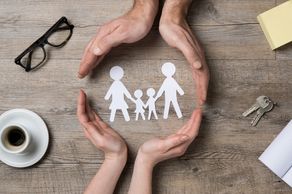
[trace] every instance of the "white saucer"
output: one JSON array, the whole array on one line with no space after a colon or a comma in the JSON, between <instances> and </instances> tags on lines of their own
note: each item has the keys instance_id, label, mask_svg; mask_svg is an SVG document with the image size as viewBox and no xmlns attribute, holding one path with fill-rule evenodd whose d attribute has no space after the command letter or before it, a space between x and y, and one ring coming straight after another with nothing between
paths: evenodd
<instances>
[{"instance_id":1,"label":"white saucer","mask_svg":"<svg viewBox=\"0 0 292 194\"><path fill-rule=\"evenodd\" d=\"M40 116L33 112L29 110L23 109L13 109L3 113L0 117L0 131L4 126L14 123L12 124L18 123L25 127L31 135L32 141L30 145L30 149L26 153L20 154L13 154L5 152L4 150L0 148L0 160L10 166L20 168L28 167L38 162L45 154L48 147L49 140L49 136L47 127L45 123Z\"/></svg>"}]
</instances>

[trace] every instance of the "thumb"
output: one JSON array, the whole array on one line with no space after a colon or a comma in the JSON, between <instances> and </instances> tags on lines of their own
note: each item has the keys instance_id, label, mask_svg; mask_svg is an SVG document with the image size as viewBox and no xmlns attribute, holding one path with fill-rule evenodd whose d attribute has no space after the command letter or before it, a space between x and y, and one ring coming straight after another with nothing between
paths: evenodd
<instances>
[{"instance_id":1,"label":"thumb","mask_svg":"<svg viewBox=\"0 0 292 194\"><path fill-rule=\"evenodd\" d=\"M164 140L164 144L167 151L168 150L181 144L184 143L190 139L191 138L187 135L183 134L174 134L176 135L172 135L168 137Z\"/></svg>"},{"instance_id":2,"label":"thumb","mask_svg":"<svg viewBox=\"0 0 292 194\"><path fill-rule=\"evenodd\" d=\"M185 40L181 42L178 46L178 48L183 54L191 66L195 68L196 69L200 69L202 66L199 54L196 50L191 44L187 38Z\"/></svg>"},{"instance_id":3,"label":"thumb","mask_svg":"<svg viewBox=\"0 0 292 194\"><path fill-rule=\"evenodd\" d=\"M96 56L100 56L105 54L113 47L117 46L122 43L122 38L120 34L114 32L102 38L93 45L93 52Z\"/></svg>"}]
</instances>

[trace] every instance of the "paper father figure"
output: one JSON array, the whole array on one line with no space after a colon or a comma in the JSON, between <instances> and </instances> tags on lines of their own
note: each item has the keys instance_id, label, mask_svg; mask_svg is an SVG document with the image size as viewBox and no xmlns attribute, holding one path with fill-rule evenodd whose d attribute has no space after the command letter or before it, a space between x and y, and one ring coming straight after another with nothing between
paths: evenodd
<instances>
[{"instance_id":1,"label":"paper father figure","mask_svg":"<svg viewBox=\"0 0 292 194\"><path fill-rule=\"evenodd\" d=\"M176 69L173 63L168 62L168 63L163 64L162 69L161 67L162 72L166 77L166 78L163 83L158 92L156 98L157 100L164 92L165 96L165 103L163 119L167 119L168 117L170 105L172 103L173 106L176 112L178 118L182 118L182 114L177 100L177 93L181 94L179 95L184 95L184 91L182 89L178 84L174 78L172 76L175 74L176 70Z\"/></svg>"}]
</instances>

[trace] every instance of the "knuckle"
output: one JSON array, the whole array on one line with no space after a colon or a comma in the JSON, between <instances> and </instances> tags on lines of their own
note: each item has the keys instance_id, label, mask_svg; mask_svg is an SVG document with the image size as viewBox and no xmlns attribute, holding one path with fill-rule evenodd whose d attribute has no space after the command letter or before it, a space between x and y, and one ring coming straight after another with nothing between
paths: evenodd
<instances>
[{"instance_id":1,"label":"knuckle","mask_svg":"<svg viewBox=\"0 0 292 194\"><path fill-rule=\"evenodd\" d=\"M97 142L99 147L102 148L106 147L105 146L105 144L106 142L102 139Z\"/></svg>"},{"instance_id":2,"label":"knuckle","mask_svg":"<svg viewBox=\"0 0 292 194\"><path fill-rule=\"evenodd\" d=\"M158 143L158 149L160 152L164 152L165 151L165 147L164 144L160 143L159 145Z\"/></svg>"},{"instance_id":3,"label":"knuckle","mask_svg":"<svg viewBox=\"0 0 292 194\"><path fill-rule=\"evenodd\" d=\"M123 40L128 38L129 37L129 33L128 30L122 29L121 28L119 35L121 40L122 39Z\"/></svg>"},{"instance_id":4,"label":"knuckle","mask_svg":"<svg viewBox=\"0 0 292 194\"><path fill-rule=\"evenodd\" d=\"M166 29L167 29L167 25L163 23L160 23L159 28L159 32L161 33L165 33Z\"/></svg>"},{"instance_id":5,"label":"knuckle","mask_svg":"<svg viewBox=\"0 0 292 194\"><path fill-rule=\"evenodd\" d=\"M185 148L181 147L183 148L178 148L177 153L178 156L182 156L185 152Z\"/></svg>"},{"instance_id":6,"label":"knuckle","mask_svg":"<svg viewBox=\"0 0 292 194\"><path fill-rule=\"evenodd\" d=\"M101 121L102 122L99 122L101 128L106 129L108 128L108 125L105 123Z\"/></svg>"},{"instance_id":7,"label":"knuckle","mask_svg":"<svg viewBox=\"0 0 292 194\"><path fill-rule=\"evenodd\" d=\"M199 134L199 131L196 131L194 137L195 138L197 138Z\"/></svg>"}]
</instances>

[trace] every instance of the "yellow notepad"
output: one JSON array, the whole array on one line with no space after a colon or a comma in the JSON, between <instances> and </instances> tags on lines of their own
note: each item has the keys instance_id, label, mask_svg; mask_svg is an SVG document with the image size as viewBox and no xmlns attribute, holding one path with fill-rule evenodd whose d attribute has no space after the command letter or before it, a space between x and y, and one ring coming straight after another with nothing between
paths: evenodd
<instances>
[{"instance_id":1,"label":"yellow notepad","mask_svg":"<svg viewBox=\"0 0 292 194\"><path fill-rule=\"evenodd\" d=\"M273 50L290 42L292 42L292 0L290 0L278 6L259 15L257 18L264 33L272 49Z\"/></svg>"}]
</instances>

